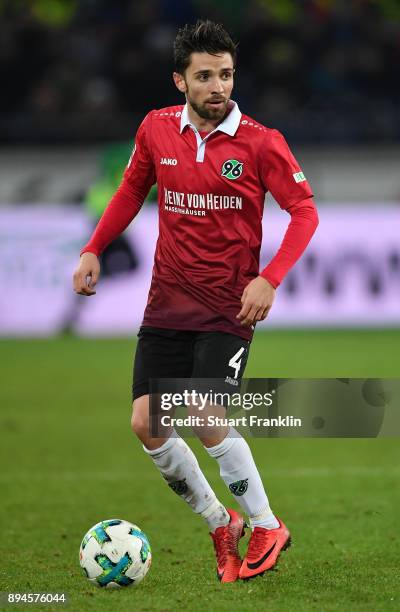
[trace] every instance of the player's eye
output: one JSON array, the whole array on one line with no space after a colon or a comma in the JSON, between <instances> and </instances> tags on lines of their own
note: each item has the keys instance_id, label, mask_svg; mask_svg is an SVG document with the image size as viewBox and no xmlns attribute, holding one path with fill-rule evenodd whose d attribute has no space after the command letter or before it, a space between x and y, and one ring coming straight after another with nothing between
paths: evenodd
<instances>
[{"instance_id":1,"label":"player's eye","mask_svg":"<svg viewBox=\"0 0 400 612\"><path fill-rule=\"evenodd\" d=\"M222 78L225 80L229 80L231 77L233 75L229 72L227 72L222 74Z\"/></svg>"},{"instance_id":2,"label":"player's eye","mask_svg":"<svg viewBox=\"0 0 400 612\"><path fill-rule=\"evenodd\" d=\"M204 82L205 81L208 79L208 75L207 73L203 73L199 75L198 74L198 78L199 80Z\"/></svg>"}]
</instances>

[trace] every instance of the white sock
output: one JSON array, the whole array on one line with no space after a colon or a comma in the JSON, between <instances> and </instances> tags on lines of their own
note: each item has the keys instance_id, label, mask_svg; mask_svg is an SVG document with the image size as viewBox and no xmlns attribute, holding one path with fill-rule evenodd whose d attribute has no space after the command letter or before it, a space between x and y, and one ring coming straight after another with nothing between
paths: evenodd
<instances>
[{"instance_id":1,"label":"white sock","mask_svg":"<svg viewBox=\"0 0 400 612\"><path fill-rule=\"evenodd\" d=\"M172 490L188 503L191 508L205 519L210 530L214 532L217 527L227 524L231 518L224 507L218 500L200 468L197 460L191 449L181 437L170 437L162 446L154 450L150 450L143 446L146 453L150 455L162 475Z\"/></svg>"},{"instance_id":2,"label":"white sock","mask_svg":"<svg viewBox=\"0 0 400 612\"><path fill-rule=\"evenodd\" d=\"M252 527L258 526L270 529L279 528L279 523L272 511L259 473L254 461L250 448L242 436L235 429L231 428L228 436L220 443L213 447L206 448L208 453L217 460L220 468L220 475L245 512L249 515Z\"/></svg>"},{"instance_id":3,"label":"white sock","mask_svg":"<svg viewBox=\"0 0 400 612\"><path fill-rule=\"evenodd\" d=\"M227 525L230 521L230 517L225 507L221 503L218 499L214 499L216 500L205 510L200 514L206 521L210 532L214 532L219 527Z\"/></svg>"}]
</instances>

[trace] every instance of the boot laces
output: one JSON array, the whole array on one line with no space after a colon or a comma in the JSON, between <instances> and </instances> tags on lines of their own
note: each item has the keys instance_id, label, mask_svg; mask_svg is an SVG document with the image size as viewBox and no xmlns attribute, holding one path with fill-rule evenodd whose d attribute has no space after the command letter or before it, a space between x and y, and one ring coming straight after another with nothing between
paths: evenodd
<instances>
[{"instance_id":1,"label":"boot laces","mask_svg":"<svg viewBox=\"0 0 400 612\"><path fill-rule=\"evenodd\" d=\"M261 528L256 527L253 532L251 536L247 557L253 559L257 559L263 554L265 550L268 537L268 530Z\"/></svg>"}]
</instances>

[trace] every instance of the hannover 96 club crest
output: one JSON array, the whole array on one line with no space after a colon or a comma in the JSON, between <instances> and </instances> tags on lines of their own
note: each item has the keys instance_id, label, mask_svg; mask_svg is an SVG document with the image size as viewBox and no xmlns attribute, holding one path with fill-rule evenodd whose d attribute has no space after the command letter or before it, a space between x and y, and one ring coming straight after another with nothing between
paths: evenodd
<instances>
[{"instance_id":1,"label":"hannover 96 club crest","mask_svg":"<svg viewBox=\"0 0 400 612\"><path fill-rule=\"evenodd\" d=\"M239 480L230 484L229 487L230 491L236 496L242 496L247 491L248 487L248 478L247 478L243 480Z\"/></svg>"},{"instance_id":2,"label":"hannover 96 club crest","mask_svg":"<svg viewBox=\"0 0 400 612\"><path fill-rule=\"evenodd\" d=\"M233 159L229 159L224 162L222 168L221 172L221 176L222 176L230 180L234 180L238 179L241 175L243 170L243 162Z\"/></svg>"}]
</instances>

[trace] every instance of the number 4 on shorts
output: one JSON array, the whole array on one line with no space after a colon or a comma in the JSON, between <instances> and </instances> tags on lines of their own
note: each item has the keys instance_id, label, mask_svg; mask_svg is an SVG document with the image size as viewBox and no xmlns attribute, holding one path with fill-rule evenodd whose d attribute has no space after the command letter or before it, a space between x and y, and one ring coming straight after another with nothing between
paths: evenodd
<instances>
[{"instance_id":1,"label":"number 4 on shorts","mask_svg":"<svg viewBox=\"0 0 400 612\"><path fill-rule=\"evenodd\" d=\"M234 356L230 359L229 364L229 366L235 369L235 373L234 377L235 379L238 377L241 365L241 361L242 361L241 357L246 348L242 347L234 354Z\"/></svg>"}]
</instances>

